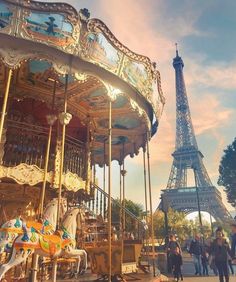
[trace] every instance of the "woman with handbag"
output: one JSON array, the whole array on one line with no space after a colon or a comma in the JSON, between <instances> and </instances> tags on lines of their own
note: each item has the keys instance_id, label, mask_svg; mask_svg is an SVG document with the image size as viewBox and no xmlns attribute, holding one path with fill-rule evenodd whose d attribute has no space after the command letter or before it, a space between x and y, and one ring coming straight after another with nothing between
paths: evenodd
<instances>
[{"instance_id":1,"label":"woman with handbag","mask_svg":"<svg viewBox=\"0 0 236 282\"><path fill-rule=\"evenodd\" d=\"M229 273L228 262L231 253L229 245L225 238L221 227L216 230L216 239L212 242L210 253L215 262L215 264L218 270L219 277L219 281L222 282L229 282Z\"/></svg>"}]
</instances>

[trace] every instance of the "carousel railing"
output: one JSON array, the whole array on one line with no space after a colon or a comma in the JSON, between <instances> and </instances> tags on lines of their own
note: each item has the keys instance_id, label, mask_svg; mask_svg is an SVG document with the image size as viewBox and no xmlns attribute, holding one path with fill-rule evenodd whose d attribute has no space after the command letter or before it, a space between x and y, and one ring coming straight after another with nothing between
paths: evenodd
<instances>
[{"instance_id":1,"label":"carousel railing","mask_svg":"<svg viewBox=\"0 0 236 282\"><path fill-rule=\"evenodd\" d=\"M83 177L85 174L85 162L86 148L84 143L72 137L68 136L66 137L65 146L64 166L64 169L65 172L69 170L70 172L75 173L80 176Z\"/></svg>"},{"instance_id":2,"label":"carousel railing","mask_svg":"<svg viewBox=\"0 0 236 282\"><path fill-rule=\"evenodd\" d=\"M48 138L48 128L23 122L8 119L6 122L6 132L5 137L4 152L2 160L2 164L5 166L15 166L24 163L31 165L36 165L40 168L43 169L45 165L45 154ZM69 172L75 173L81 177L85 176L85 162L86 148L84 143L72 137L68 136L67 135L65 145L64 172L71 171ZM56 142L56 132L52 131L52 140L50 150L48 170L50 171L54 169Z\"/></svg>"},{"instance_id":3,"label":"carousel railing","mask_svg":"<svg viewBox=\"0 0 236 282\"><path fill-rule=\"evenodd\" d=\"M135 215L128 209L123 207L117 199L111 198L112 206L112 226L116 228L118 235L121 230L121 215L123 210L125 214L126 222L123 232L126 239L130 239L129 236L133 239L139 239L137 240L143 239L144 234L145 230L145 224L140 218ZM104 222L107 222L107 215L108 199L109 195L101 188L97 185L93 183L91 186L93 198L85 203L87 208L91 211L94 216L98 216L98 215L102 216Z\"/></svg>"},{"instance_id":4,"label":"carousel railing","mask_svg":"<svg viewBox=\"0 0 236 282\"><path fill-rule=\"evenodd\" d=\"M13 120L7 120L6 125L6 135L4 147L3 165L8 166L15 166L21 163L25 163L31 165L33 164L38 166L40 168L44 168L44 159L47 142L47 128L36 125L32 125L24 122L20 122ZM52 165L51 160L50 161L50 165Z\"/></svg>"}]
</instances>

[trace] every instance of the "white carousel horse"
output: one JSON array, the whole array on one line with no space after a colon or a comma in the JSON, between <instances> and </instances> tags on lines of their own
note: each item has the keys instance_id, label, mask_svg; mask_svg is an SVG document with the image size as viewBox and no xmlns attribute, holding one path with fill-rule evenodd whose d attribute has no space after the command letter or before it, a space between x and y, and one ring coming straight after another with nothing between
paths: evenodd
<instances>
[{"instance_id":1,"label":"white carousel horse","mask_svg":"<svg viewBox=\"0 0 236 282\"><path fill-rule=\"evenodd\" d=\"M35 221L29 221L25 223L23 221L21 218L12 219L3 224L0 229L0 255L4 252L10 252L11 250L12 244L18 235L22 234L24 225L25 224L27 228L33 228L38 231L48 234L52 234L56 231L57 217L57 213L58 199L56 198L50 201L45 208L43 214L42 223ZM61 202L60 213L60 219L64 216L67 210L67 201L63 198Z\"/></svg>"},{"instance_id":2,"label":"white carousel horse","mask_svg":"<svg viewBox=\"0 0 236 282\"><path fill-rule=\"evenodd\" d=\"M67 258L76 258L78 262L77 272L79 271L81 258L83 255L84 259L83 272L87 270L87 254L85 250L80 249L76 249L76 234L77 228L81 228L82 217L81 208L73 208L66 213L62 222L62 228L55 233L58 235L47 235L35 232L31 230L25 230L24 234L18 236L13 243L11 256L8 263L4 264L0 266L0 280L2 279L4 274L10 269L26 261L27 257L33 253L40 256L45 257L56 258L60 257ZM76 275L79 273L75 273Z\"/></svg>"}]
</instances>

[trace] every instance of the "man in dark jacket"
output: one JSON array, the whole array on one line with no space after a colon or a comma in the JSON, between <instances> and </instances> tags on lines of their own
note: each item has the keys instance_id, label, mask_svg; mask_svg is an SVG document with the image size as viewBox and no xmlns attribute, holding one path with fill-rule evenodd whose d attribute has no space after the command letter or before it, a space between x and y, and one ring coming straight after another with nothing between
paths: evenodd
<instances>
[{"instance_id":1,"label":"man in dark jacket","mask_svg":"<svg viewBox=\"0 0 236 282\"><path fill-rule=\"evenodd\" d=\"M192 256L195 268L195 275L202 275L201 258L202 253L203 249L202 245L200 241L200 236L198 235L196 235L194 240L191 241L189 252L191 255Z\"/></svg>"}]
</instances>

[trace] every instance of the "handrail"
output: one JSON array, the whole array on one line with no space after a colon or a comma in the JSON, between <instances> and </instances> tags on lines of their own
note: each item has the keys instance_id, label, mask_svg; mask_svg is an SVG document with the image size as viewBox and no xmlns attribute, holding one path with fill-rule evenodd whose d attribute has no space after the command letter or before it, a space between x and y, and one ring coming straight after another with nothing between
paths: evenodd
<instances>
[{"instance_id":1,"label":"handrail","mask_svg":"<svg viewBox=\"0 0 236 282\"><path fill-rule=\"evenodd\" d=\"M111 196L111 200L112 204L114 204L118 206L123 210L124 210L126 214L127 214L131 217L137 221L138 221L138 223L144 226L146 224L141 220L129 210L126 208L125 208L117 201L112 197ZM94 183L92 183L92 186L97 190L103 194L107 199L109 195L104 190Z\"/></svg>"}]
</instances>

